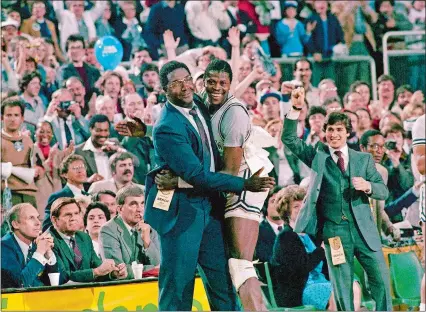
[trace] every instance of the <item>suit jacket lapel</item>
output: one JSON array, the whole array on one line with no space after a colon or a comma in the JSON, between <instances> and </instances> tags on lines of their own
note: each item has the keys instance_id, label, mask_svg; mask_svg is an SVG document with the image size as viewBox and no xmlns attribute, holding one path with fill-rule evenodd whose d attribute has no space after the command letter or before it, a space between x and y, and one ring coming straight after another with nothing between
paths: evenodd
<instances>
[{"instance_id":1,"label":"suit jacket lapel","mask_svg":"<svg viewBox=\"0 0 426 312\"><path fill-rule=\"evenodd\" d=\"M17 250L18 260L21 267L22 268L24 268L26 263L25 262L24 256L20 247L16 239L12 233L10 233L12 244L14 245L14 249L16 249Z\"/></svg>"},{"instance_id":2,"label":"suit jacket lapel","mask_svg":"<svg viewBox=\"0 0 426 312\"><path fill-rule=\"evenodd\" d=\"M55 230L52 225L50 232L57 238L56 242L57 242L59 246L58 247L69 261L73 268L75 268L74 257L72 253L70 248L65 241L56 230Z\"/></svg>"},{"instance_id":3,"label":"suit jacket lapel","mask_svg":"<svg viewBox=\"0 0 426 312\"><path fill-rule=\"evenodd\" d=\"M124 222L121 217L116 217L115 222L117 223L118 227L118 231L120 232L120 236L129 255L130 260L132 256L132 251L133 251L131 247L132 245L132 240L130 236L130 234L124 223Z\"/></svg>"},{"instance_id":4,"label":"suit jacket lapel","mask_svg":"<svg viewBox=\"0 0 426 312\"><path fill-rule=\"evenodd\" d=\"M85 155L86 153L85 157L84 157L90 169L93 173L97 172L97 168L95 160L94 153L91 151L84 151Z\"/></svg>"},{"instance_id":5,"label":"suit jacket lapel","mask_svg":"<svg viewBox=\"0 0 426 312\"><path fill-rule=\"evenodd\" d=\"M168 108L171 113L177 116L177 118L181 120L185 126L191 130L194 134L196 138L200 148L202 148L202 145L201 138L198 132L189 121L186 117L182 115L182 113L177 110L177 109L167 102L166 104L166 108Z\"/></svg>"}]
</instances>

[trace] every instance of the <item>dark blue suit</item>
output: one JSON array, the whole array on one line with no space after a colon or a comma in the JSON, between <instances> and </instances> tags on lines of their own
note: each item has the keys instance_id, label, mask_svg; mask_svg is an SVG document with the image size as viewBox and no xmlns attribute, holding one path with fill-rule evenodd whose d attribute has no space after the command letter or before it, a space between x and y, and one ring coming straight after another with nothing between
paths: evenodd
<instances>
[{"instance_id":1,"label":"dark blue suit","mask_svg":"<svg viewBox=\"0 0 426 312\"><path fill-rule=\"evenodd\" d=\"M161 246L161 258L159 282L160 293L159 300L159 310L191 310L194 286L194 280L197 264L207 292L211 310L232 310L239 309L234 289L229 275L222 233L223 223L211 215L212 207L223 209L225 205L218 199L217 192L226 191L241 193L244 186L244 179L220 173L210 173L209 160L203 159L202 143L198 133L185 116L169 103L166 103L153 130L153 138L157 168L168 168L185 181L193 185L194 189L176 189L169 210L165 211L152 207L157 193L157 187L153 182L154 172L147 175L146 190L145 219L159 234ZM214 143L208 114L199 102L198 105L209 128L210 138ZM221 161L216 147L213 142L212 146L216 165Z\"/></svg>"},{"instance_id":2,"label":"dark blue suit","mask_svg":"<svg viewBox=\"0 0 426 312\"><path fill-rule=\"evenodd\" d=\"M1 288L19 288L28 287L49 286L50 284L47 274L49 272L57 272L57 266L48 266L44 267L38 260L32 258L26 263L21 249L12 232L10 232L1 239Z\"/></svg>"},{"instance_id":3,"label":"dark blue suit","mask_svg":"<svg viewBox=\"0 0 426 312\"><path fill-rule=\"evenodd\" d=\"M56 199L65 197L69 197L73 198L74 196L73 192L71 190L68 186L65 186L64 188L57 192L50 195L48 199L46 208L45 209L45 216L43 222L42 228L43 232L47 230L52 224L50 217L50 213L51 207L53 203Z\"/></svg>"},{"instance_id":4,"label":"dark blue suit","mask_svg":"<svg viewBox=\"0 0 426 312\"><path fill-rule=\"evenodd\" d=\"M271 258L273 253L273 249L276 237L277 236L274 231L272 227L266 219L259 224L259 232L258 239L255 251L255 259L259 259L262 262L269 262Z\"/></svg>"}]
</instances>

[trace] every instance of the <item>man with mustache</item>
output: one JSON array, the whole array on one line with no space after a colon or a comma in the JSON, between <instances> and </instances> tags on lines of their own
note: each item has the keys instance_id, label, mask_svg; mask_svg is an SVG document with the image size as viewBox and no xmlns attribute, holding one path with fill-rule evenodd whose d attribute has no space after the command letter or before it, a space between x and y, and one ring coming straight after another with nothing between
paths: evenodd
<instances>
[{"instance_id":1,"label":"man with mustache","mask_svg":"<svg viewBox=\"0 0 426 312\"><path fill-rule=\"evenodd\" d=\"M134 170L136 159L134 155L128 152L117 152L111 156L109 161L112 178L96 182L92 184L89 190L89 193L93 194L97 193L102 190L109 190L116 193L121 189L129 185L135 185L141 187L143 190L143 186L132 182L134 174L135 168Z\"/></svg>"},{"instance_id":2,"label":"man with mustache","mask_svg":"<svg viewBox=\"0 0 426 312\"><path fill-rule=\"evenodd\" d=\"M107 116L103 115L94 115L91 119L89 123L90 132L91 136L87 141L77 146L75 150L75 154L80 155L85 159L89 184L106 179L110 179L112 175L109 164L109 157L117 151L126 151L118 145L118 141L110 138L110 122Z\"/></svg>"}]
</instances>

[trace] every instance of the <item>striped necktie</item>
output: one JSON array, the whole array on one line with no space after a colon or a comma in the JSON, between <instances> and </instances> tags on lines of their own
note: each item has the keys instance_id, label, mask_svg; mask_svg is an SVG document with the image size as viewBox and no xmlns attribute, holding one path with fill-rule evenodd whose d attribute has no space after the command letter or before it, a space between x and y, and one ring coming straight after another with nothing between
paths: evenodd
<instances>
[{"instance_id":1,"label":"striped necktie","mask_svg":"<svg viewBox=\"0 0 426 312\"><path fill-rule=\"evenodd\" d=\"M80 269L82 261L82 255L77 243L75 239L76 238L71 237L70 239L70 243L74 253L74 262L78 270L79 269Z\"/></svg>"}]
</instances>

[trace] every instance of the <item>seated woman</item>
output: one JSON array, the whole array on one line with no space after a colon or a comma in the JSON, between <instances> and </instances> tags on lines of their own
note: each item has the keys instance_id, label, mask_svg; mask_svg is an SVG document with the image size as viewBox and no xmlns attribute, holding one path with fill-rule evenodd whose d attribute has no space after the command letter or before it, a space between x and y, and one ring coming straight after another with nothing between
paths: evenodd
<instances>
[{"instance_id":1,"label":"seated woman","mask_svg":"<svg viewBox=\"0 0 426 312\"><path fill-rule=\"evenodd\" d=\"M275 202L277 206L277 210L285 224L283 231L277 236L271 261L271 269L275 295L278 305L284 307L293 307L303 305L314 305L317 309L322 310L326 308L331 296L332 290L331 284L321 272L325 253L322 247L317 248L308 235L295 233L292 228L294 224L306 193L305 189L296 185L290 185L281 190L278 194Z\"/></svg>"},{"instance_id":2,"label":"seated woman","mask_svg":"<svg viewBox=\"0 0 426 312\"><path fill-rule=\"evenodd\" d=\"M83 220L84 220L84 225L86 229L86 232L90 235L94 249L99 258L101 258L100 250L99 245L99 236L100 230L103 225L110 220L110 213L108 207L104 204L100 202L94 202L89 204L85 212Z\"/></svg>"},{"instance_id":3,"label":"seated woman","mask_svg":"<svg viewBox=\"0 0 426 312\"><path fill-rule=\"evenodd\" d=\"M292 307L304 305L312 305L319 310L336 310L336 305L332 294L332 286L321 271L325 260L325 253L323 247L316 247L310 237L306 234L293 232L293 228L306 193L305 189L297 185L289 185L280 191L276 196L275 202L277 211L283 220L285 225L283 230L279 233L276 239L271 260L271 272L273 281L275 297L279 307ZM360 308L361 294L361 290L357 282L354 282L354 298L356 311Z\"/></svg>"}]
</instances>

